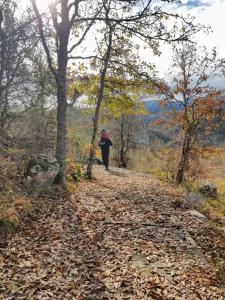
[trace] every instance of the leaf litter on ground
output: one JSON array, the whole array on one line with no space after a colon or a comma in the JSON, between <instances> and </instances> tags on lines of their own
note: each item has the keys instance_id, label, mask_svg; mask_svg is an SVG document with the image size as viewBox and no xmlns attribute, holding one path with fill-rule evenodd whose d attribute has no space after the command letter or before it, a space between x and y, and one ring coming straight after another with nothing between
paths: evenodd
<instances>
[{"instance_id":1,"label":"leaf litter on ground","mask_svg":"<svg viewBox=\"0 0 225 300\"><path fill-rule=\"evenodd\" d=\"M9 242L7 247L1 252L0 267L0 299L8 300L13 299L20 300L24 299L97 300L115 300L119 299L142 300L155 300L184 299L188 300L203 299L221 300L225 299L224 283L220 268L213 261L223 260L220 254L225 248L224 239L218 231L214 237L207 220L199 222L194 216L188 215L186 209L174 208L173 201L181 196L174 187L161 182L153 178L149 175L116 169L107 173L100 167L95 167L95 181L81 181L76 192L71 198L57 197L53 199L42 199L36 204L38 214L36 220L30 223L25 223ZM210 238L206 233L210 232ZM216 254L217 249L221 250Z\"/></svg>"}]
</instances>

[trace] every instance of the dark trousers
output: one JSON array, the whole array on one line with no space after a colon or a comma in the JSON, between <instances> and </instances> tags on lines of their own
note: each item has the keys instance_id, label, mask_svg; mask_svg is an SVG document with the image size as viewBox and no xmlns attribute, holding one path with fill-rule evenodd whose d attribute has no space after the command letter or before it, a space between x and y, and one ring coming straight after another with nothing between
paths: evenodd
<instances>
[{"instance_id":1,"label":"dark trousers","mask_svg":"<svg viewBox=\"0 0 225 300\"><path fill-rule=\"evenodd\" d=\"M108 168L109 164L109 149L102 149L101 152L102 156L102 160L106 168Z\"/></svg>"}]
</instances>

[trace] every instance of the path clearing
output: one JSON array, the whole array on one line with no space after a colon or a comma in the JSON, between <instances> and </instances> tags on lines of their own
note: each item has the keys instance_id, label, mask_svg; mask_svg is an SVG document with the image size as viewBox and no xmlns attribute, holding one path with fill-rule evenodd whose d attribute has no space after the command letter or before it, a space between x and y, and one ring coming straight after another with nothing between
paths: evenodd
<instances>
[{"instance_id":1,"label":"path clearing","mask_svg":"<svg viewBox=\"0 0 225 300\"><path fill-rule=\"evenodd\" d=\"M57 199L44 200L39 203L36 221L26 225L12 238L7 247L0 254L0 299L5 300L39 299L44 300L52 299L69 300L112 300L116 299L151 300L183 299L187 300L204 299L221 300L225 299L225 288L216 281L214 268L205 258L201 249L187 232L190 226L199 227L206 221L200 220L186 211L178 209L174 210L173 201L178 196L175 189L147 175L117 169L107 172L100 167L95 167L95 174L96 180L89 182L81 182L77 191L71 200Z\"/></svg>"}]
</instances>

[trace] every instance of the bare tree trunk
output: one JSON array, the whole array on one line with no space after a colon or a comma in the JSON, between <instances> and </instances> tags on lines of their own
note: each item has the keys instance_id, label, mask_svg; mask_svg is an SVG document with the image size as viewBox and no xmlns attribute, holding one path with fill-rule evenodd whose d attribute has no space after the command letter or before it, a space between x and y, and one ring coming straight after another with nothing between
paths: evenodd
<instances>
[{"instance_id":1,"label":"bare tree trunk","mask_svg":"<svg viewBox=\"0 0 225 300\"><path fill-rule=\"evenodd\" d=\"M56 9L52 8L51 13L54 26L57 33L58 38L57 49L57 64L58 68L55 69L52 62L51 54L46 41L46 37L44 33L43 27L43 23L42 18L39 12L36 4L36 0L32 0L33 7L38 20L38 23L41 40L47 57L49 67L55 78L57 86L57 130L56 153L56 157L60 165L60 170L55 180L55 183L65 184L66 180L66 172L65 174L66 166L66 125L67 103L67 76L66 76L68 60L68 45L70 32L72 24L72 20L69 19L69 14L68 1L61 1L61 21L62 22L58 23L56 12ZM75 17L76 12L71 18Z\"/></svg>"},{"instance_id":2,"label":"bare tree trunk","mask_svg":"<svg viewBox=\"0 0 225 300\"><path fill-rule=\"evenodd\" d=\"M121 119L120 137L120 152L119 163L119 167L125 168L126 166L125 155L125 151L124 134L125 118L124 114L122 114Z\"/></svg>"},{"instance_id":3,"label":"bare tree trunk","mask_svg":"<svg viewBox=\"0 0 225 300\"><path fill-rule=\"evenodd\" d=\"M5 69L5 51L6 53L5 46L5 35L2 29L3 15L2 11L0 9L0 41L1 45L0 60L0 135L3 135L3 129L4 125L3 116L3 107L5 106L4 99L4 91L3 80L3 76Z\"/></svg>"},{"instance_id":4,"label":"bare tree trunk","mask_svg":"<svg viewBox=\"0 0 225 300\"><path fill-rule=\"evenodd\" d=\"M6 134L7 114L8 116L8 104L9 106L8 99L8 90L6 90L4 94L5 95L2 95L3 100L4 102L3 107L1 112L0 121L0 132L2 135Z\"/></svg>"},{"instance_id":5,"label":"bare tree trunk","mask_svg":"<svg viewBox=\"0 0 225 300\"><path fill-rule=\"evenodd\" d=\"M56 152L56 158L60 165L60 170L58 174L56 179L56 183L60 183L65 184L66 178L65 179L66 161L66 121L67 109L66 92L66 88L64 84L64 87L60 86L61 87L57 87L57 99L58 103L57 110L57 131Z\"/></svg>"},{"instance_id":6,"label":"bare tree trunk","mask_svg":"<svg viewBox=\"0 0 225 300\"><path fill-rule=\"evenodd\" d=\"M105 81L106 76L111 53L112 43L113 28L111 26L109 29L108 44L104 61L104 63L100 78L100 85L97 100L96 110L95 111L94 124L91 142L91 147L90 151L88 164L87 169L87 176L90 180L92 177L92 169L95 152L95 144L98 128L98 124L99 120L100 110L104 95Z\"/></svg>"},{"instance_id":7,"label":"bare tree trunk","mask_svg":"<svg viewBox=\"0 0 225 300\"><path fill-rule=\"evenodd\" d=\"M60 36L60 42L58 56L58 70L57 79L58 77L57 84L57 104L58 102L57 111L57 129L56 152L56 157L60 165L60 169L55 182L65 184L66 180L66 128L67 122L66 124L67 110L67 78L66 74L68 59L67 48L69 35L69 31L66 31L63 36Z\"/></svg>"},{"instance_id":8,"label":"bare tree trunk","mask_svg":"<svg viewBox=\"0 0 225 300\"><path fill-rule=\"evenodd\" d=\"M178 165L177 175L176 176L176 180L177 184L181 184L182 183L184 179L184 175L188 165L189 160L189 156L192 144L192 141L193 129L191 128L186 131L184 141L183 140L182 152L180 161Z\"/></svg>"}]
</instances>

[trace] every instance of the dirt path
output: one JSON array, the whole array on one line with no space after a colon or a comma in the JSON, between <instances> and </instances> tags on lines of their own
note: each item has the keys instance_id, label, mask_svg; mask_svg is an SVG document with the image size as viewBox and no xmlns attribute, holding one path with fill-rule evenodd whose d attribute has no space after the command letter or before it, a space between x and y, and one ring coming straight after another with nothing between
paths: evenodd
<instances>
[{"instance_id":1,"label":"dirt path","mask_svg":"<svg viewBox=\"0 0 225 300\"><path fill-rule=\"evenodd\" d=\"M156 299L160 300L173 299L184 299L188 300L203 299L225 299L225 290L223 286L218 284L214 267L208 262L202 251L188 233L190 226L197 228L207 221L198 219L185 211L174 209L173 201L177 196L176 190L146 175L115 169L109 172L104 171L99 167L95 167L95 174L96 180L89 182L81 182L75 195L69 200L50 199L39 203L37 217L31 224L26 224L13 238L0 255L0 299L5 300L14 299L18 300L27 299L94 300L121 299L144 300Z\"/></svg>"}]
</instances>

